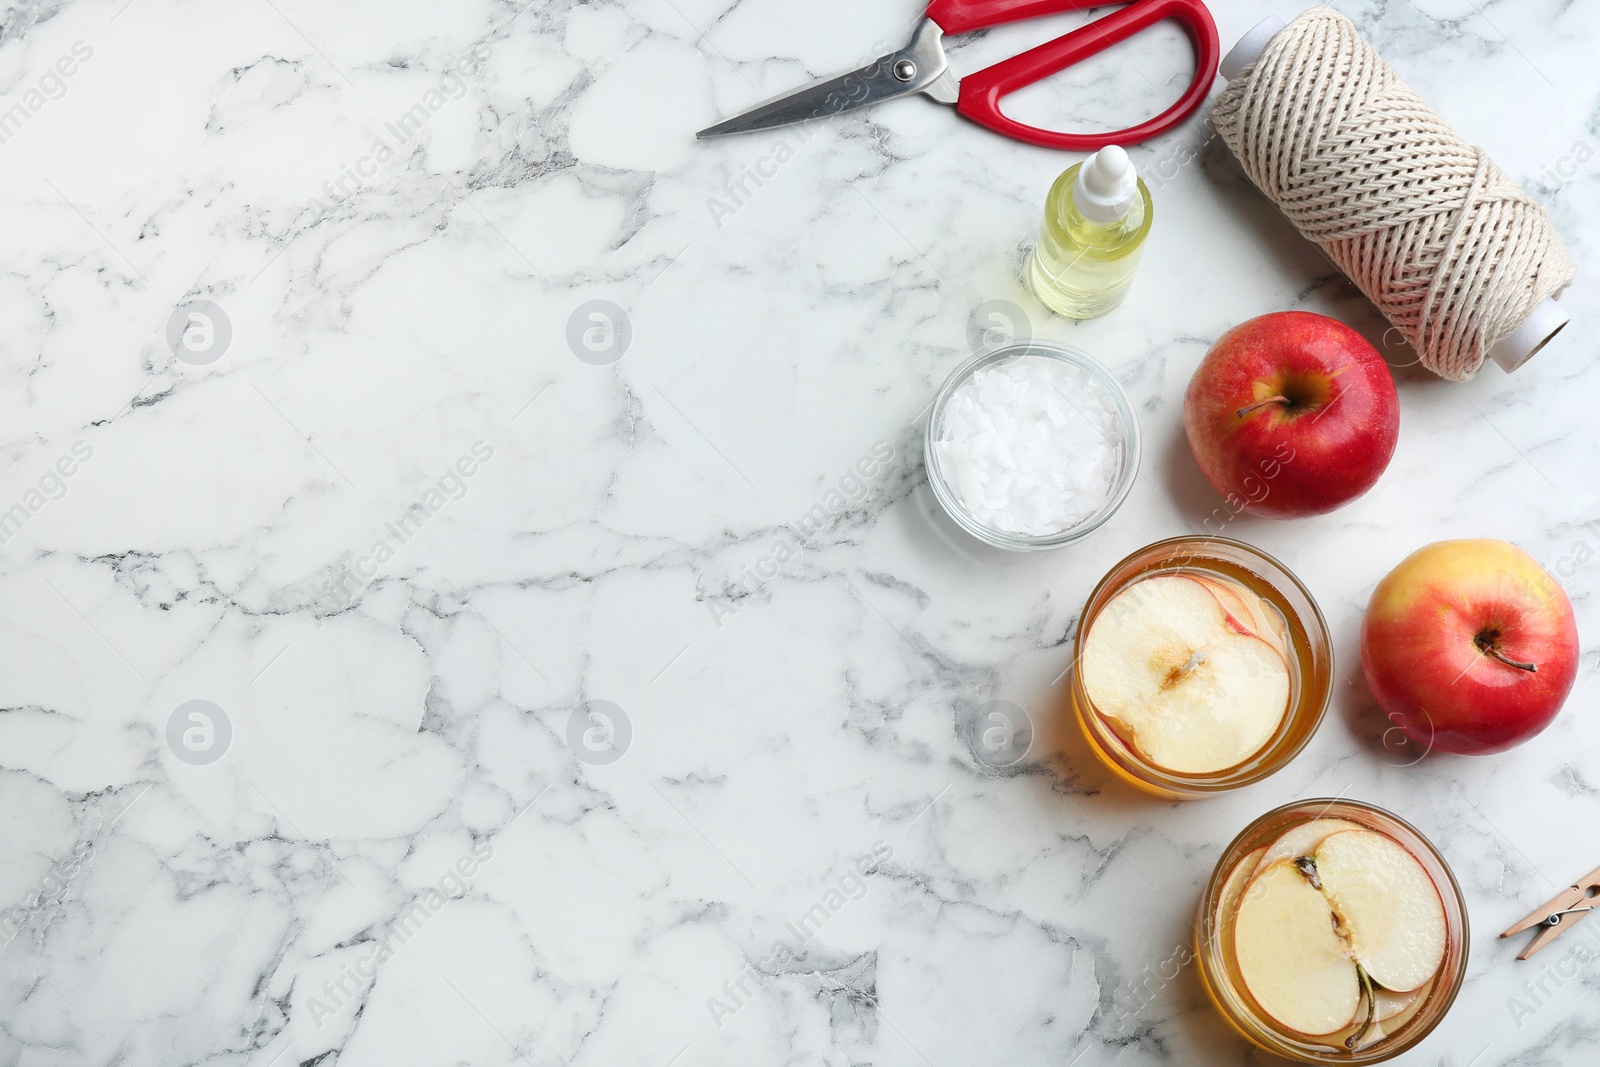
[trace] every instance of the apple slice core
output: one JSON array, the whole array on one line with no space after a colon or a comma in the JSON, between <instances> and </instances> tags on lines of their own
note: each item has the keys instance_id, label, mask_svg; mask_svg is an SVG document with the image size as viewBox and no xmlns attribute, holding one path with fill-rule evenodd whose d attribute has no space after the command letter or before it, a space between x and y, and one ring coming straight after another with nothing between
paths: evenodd
<instances>
[{"instance_id":1,"label":"apple slice core","mask_svg":"<svg viewBox=\"0 0 1600 1067\"><path fill-rule=\"evenodd\" d=\"M1294 1033L1315 1037L1339 1032L1351 1024L1363 999L1357 970L1332 922L1332 913L1324 896L1308 882L1291 861L1279 861L1256 875L1243 895L1234 924L1234 955L1246 988L1270 1017Z\"/></svg>"},{"instance_id":2,"label":"apple slice core","mask_svg":"<svg viewBox=\"0 0 1600 1067\"><path fill-rule=\"evenodd\" d=\"M1332 833L1318 845L1313 857L1323 893L1339 918L1355 959L1364 967L1373 981L1394 992L1407 992L1419 988L1435 976L1444 959L1447 939L1447 925L1439 892L1427 872L1407 849L1383 834L1363 829Z\"/></svg>"}]
</instances>

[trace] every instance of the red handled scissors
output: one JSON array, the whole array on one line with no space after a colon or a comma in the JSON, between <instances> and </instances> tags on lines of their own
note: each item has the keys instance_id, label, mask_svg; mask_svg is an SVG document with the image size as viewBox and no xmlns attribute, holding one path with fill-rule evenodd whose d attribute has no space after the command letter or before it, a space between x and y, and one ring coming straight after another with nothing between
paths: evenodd
<instances>
[{"instance_id":1,"label":"red handled scissors","mask_svg":"<svg viewBox=\"0 0 1600 1067\"><path fill-rule=\"evenodd\" d=\"M1014 139L1050 148L1090 151L1112 144L1131 145L1168 131L1188 117L1206 98L1217 72L1220 52L1216 26L1203 0L1134 0L1114 13L1004 61L957 80L950 72L942 43L944 34L959 34L1059 12L1106 6L1109 0L932 0L908 45L861 68L784 95L697 133L699 137L754 131L822 118L919 92L950 106L968 119ZM1000 100L1016 90L1050 76L1169 17L1178 23L1191 39L1196 59L1194 81L1176 103L1149 121L1112 133L1072 134L1038 128L1007 117L1000 109Z\"/></svg>"}]
</instances>

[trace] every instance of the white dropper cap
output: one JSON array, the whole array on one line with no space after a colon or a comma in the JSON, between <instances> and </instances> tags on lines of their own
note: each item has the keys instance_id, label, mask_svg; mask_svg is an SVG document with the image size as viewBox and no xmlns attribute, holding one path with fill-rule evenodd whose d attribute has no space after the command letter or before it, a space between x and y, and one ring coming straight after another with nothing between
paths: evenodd
<instances>
[{"instance_id":1,"label":"white dropper cap","mask_svg":"<svg viewBox=\"0 0 1600 1067\"><path fill-rule=\"evenodd\" d=\"M1506 374L1515 371L1538 352L1568 324L1570 316L1558 306L1553 298L1546 298L1538 304L1525 322L1490 348L1488 355ZM1287 25L1281 17L1270 16L1245 33L1219 64L1219 73L1230 82L1260 56L1273 36Z\"/></svg>"},{"instance_id":2,"label":"white dropper cap","mask_svg":"<svg viewBox=\"0 0 1600 1067\"><path fill-rule=\"evenodd\" d=\"M1073 204L1087 220L1099 223L1110 223L1119 220L1129 212L1138 193L1138 177L1126 152L1120 146L1110 145L1093 154L1082 164L1073 187Z\"/></svg>"}]
</instances>

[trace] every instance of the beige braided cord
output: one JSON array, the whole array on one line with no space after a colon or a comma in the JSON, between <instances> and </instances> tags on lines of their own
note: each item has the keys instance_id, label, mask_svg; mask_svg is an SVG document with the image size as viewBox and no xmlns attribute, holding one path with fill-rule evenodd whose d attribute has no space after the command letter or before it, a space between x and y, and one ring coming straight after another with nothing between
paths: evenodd
<instances>
[{"instance_id":1,"label":"beige braided cord","mask_svg":"<svg viewBox=\"0 0 1600 1067\"><path fill-rule=\"evenodd\" d=\"M1385 63L1348 18L1326 7L1305 12L1274 36L1261 55L1224 89L1212 113L1216 128L1253 183L1357 285L1416 350L1424 366L1446 378L1462 382L1475 375L1490 348L1524 322L1539 303L1571 283L1576 269L1544 210L1478 149L1469 145Z\"/></svg>"}]
</instances>

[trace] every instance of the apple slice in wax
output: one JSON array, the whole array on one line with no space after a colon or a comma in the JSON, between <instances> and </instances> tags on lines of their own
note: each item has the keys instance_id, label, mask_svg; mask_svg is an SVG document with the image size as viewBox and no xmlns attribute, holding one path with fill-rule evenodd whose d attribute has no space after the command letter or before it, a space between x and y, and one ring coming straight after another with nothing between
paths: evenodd
<instances>
[{"instance_id":1,"label":"apple slice in wax","mask_svg":"<svg viewBox=\"0 0 1600 1067\"><path fill-rule=\"evenodd\" d=\"M1374 990L1374 997L1376 1009L1376 1021L1381 1023L1393 1020L1399 1020L1401 1024L1415 1014L1415 1009L1431 990L1435 980L1431 979L1416 990L1400 992L1382 988Z\"/></svg>"},{"instance_id":2,"label":"apple slice in wax","mask_svg":"<svg viewBox=\"0 0 1600 1067\"><path fill-rule=\"evenodd\" d=\"M1290 654L1290 645L1286 623L1278 611L1263 598L1255 596L1253 605L1257 619L1256 633L1273 645L1280 654L1287 660Z\"/></svg>"},{"instance_id":3,"label":"apple slice in wax","mask_svg":"<svg viewBox=\"0 0 1600 1067\"><path fill-rule=\"evenodd\" d=\"M1318 818L1294 826L1268 845L1257 867L1258 871L1279 860L1290 860L1312 854L1318 845L1333 833L1340 831L1366 829L1359 824L1348 820L1336 818Z\"/></svg>"},{"instance_id":4,"label":"apple slice in wax","mask_svg":"<svg viewBox=\"0 0 1600 1067\"><path fill-rule=\"evenodd\" d=\"M1208 575L1186 574L1185 576L1201 583L1216 595L1230 619L1230 625L1240 633L1258 637L1268 642L1287 660L1289 647L1285 624L1277 612L1266 604L1265 600L1253 592L1231 580Z\"/></svg>"},{"instance_id":5,"label":"apple slice in wax","mask_svg":"<svg viewBox=\"0 0 1600 1067\"><path fill-rule=\"evenodd\" d=\"M1443 961L1447 942L1447 923L1438 890L1424 868L1409 851L1385 835L1365 829L1332 833L1318 845L1312 861L1320 888L1337 915L1353 956L1373 982L1391 991L1404 992L1417 989L1434 977Z\"/></svg>"},{"instance_id":6,"label":"apple slice in wax","mask_svg":"<svg viewBox=\"0 0 1600 1067\"><path fill-rule=\"evenodd\" d=\"M1199 583L1214 595L1223 609L1228 623L1236 632L1246 636L1260 637L1259 618L1255 610L1245 599L1248 594L1233 587L1230 583L1205 575L1187 573L1182 576Z\"/></svg>"},{"instance_id":7,"label":"apple slice in wax","mask_svg":"<svg viewBox=\"0 0 1600 1067\"><path fill-rule=\"evenodd\" d=\"M1432 979L1420 989L1402 994L1375 987L1372 992L1375 1009L1374 1020L1368 1025L1365 1009L1358 1009L1357 1021L1345 1030L1331 1036L1325 1041L1329 1046L1343 1050L1357 1050L1369 1047L1398 1032L1418 1014L1428 993L1433 987Z\"/></svg>"},{"instance_id":8,"label":"apple slice in wax","mask_svg":"<svg viewBox=\"0 0 1600 1067\"><path fill-rule=\"evenodd\" d=\"M1374 990L1374 994L1377 1010L1377 1018L1372 1029L1356 1047L1365 1047L1384 1037L1397 1033L1420 1013L1436 979L1431 980L1418 990L1403 994L1381 989ZM1403 998L1405 1002L1402 1007L1394 1008Z\"/></svg>"},{"instance_id":9,"label":"apple slice in wax","mask_svg":"<svg viewBox=\"0 0 1600 1067\"><path fill-rule=\"evenodd\" d=\"M1362 986L1344 941L1335 928L1327 899L1306 878L1292 860L1274 863L1256 875L1242 896L1233 931L1235 957L1246 988L1270 1017L1291 1032L1310 1037L1334 1034L1352 1025L1362 1001Z\"/></svg>"},{"instance_id":10,"label":"apple slice in wax","mask_svg":"<svg viewBox=\"0 0 1600 1067\"><path fill-rule=\"evenodd\" d=\"M1238 861L1225 878L1218 894L1217 914L1222 917L1224 923L1230 922L1236 912L1238 904L1248 883L1258 869L1260 860L1267 850L1265 846L1254 850Z\"/></svg>"},{"instance_id":11,"label":"apple slice in wax","mask_svg":"<svg viewBox=\"0 0 1600 1067\"><path fill-rule=\"evenodd\" d=\"M1181 575L1157 575L1129 585L1102 608L1091 625L1080 666L1084 689L1095 710L1150 763L1178 774L1209 774L1235 767L1257 753L1269 742L1287 714L1290 679L1285 659L1265 640L1236 631L1217 596L1200 582Z\"/></svg>"}]
</instances>

